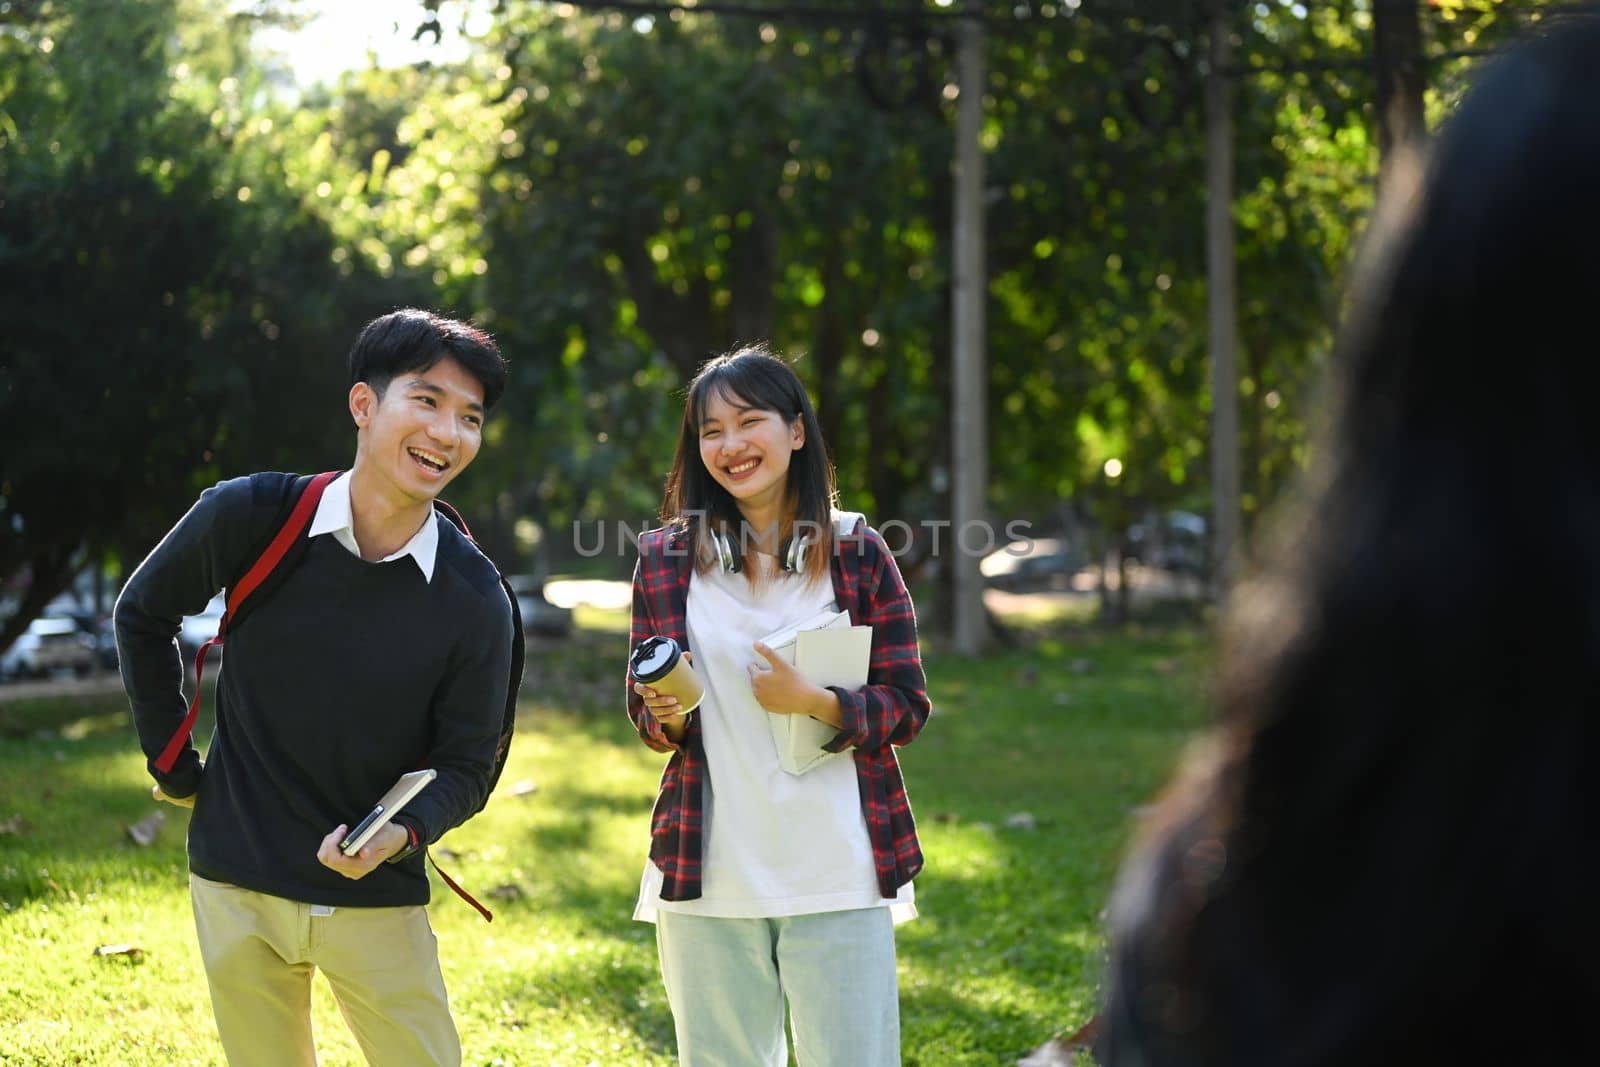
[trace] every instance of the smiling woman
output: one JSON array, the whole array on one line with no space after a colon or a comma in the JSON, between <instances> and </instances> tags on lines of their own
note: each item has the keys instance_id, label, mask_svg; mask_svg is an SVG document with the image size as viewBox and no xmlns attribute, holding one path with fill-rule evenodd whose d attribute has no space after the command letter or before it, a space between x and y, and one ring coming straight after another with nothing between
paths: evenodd
<instances>
[{"instance_id":1,"label":"smiling woman","mask_svg":"<svg viewBox=\"0 0 1600 1067\"><path fill-rule=\"evenodd\" d=\"M913 880L922 869L922 855L895 749L916 739L930 712L912 604L890 552L862 515L836 510L834 473L810 399L791 366L761 347L748 347L705 363L688 386L677 451L662 505L663 528L640 535L629 638L636 649L652 638L672 638L704 686L698 704L629 676L628 711L645 745L671 756L665 768L634 916L656 925L660 964L684 1067L723 1063L777 1065L787 1061L783 1006L787 998L798 1056L813 1067L897 1067L901 1060L894 923L915 917ZM824 618L860 642L860 670L822 677L774 651L782 631L812 630ZM807 730L809 740L780 755L773 731L788 734L792 722Z\"/></svg>"}]
</instances>

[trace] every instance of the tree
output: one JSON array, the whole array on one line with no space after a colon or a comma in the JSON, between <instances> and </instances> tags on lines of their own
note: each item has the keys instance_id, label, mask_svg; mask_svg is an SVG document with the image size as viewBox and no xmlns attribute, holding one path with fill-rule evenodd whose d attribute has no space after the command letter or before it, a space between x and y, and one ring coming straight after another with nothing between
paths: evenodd
<instances>
[{"instance_id":1,"label":"tree","mask_svg":"<svg viewBox=\"0 0 1600 1067\"><path fill-rule=\"evenodd\" d=\"M0 212L0 312L8 323L0 372L0 413L9 434L0 486L0 581L18 600L0 628L0 647L9 643L88 559L138 560L207 483L269 463L332 462L338 410L321 406L341 388L337 356L349 342L363 302L333 269L331 238L283 189L273 163L242 148L263 128L250 90L260 71L237 65L249 27L178 0L128 5L105 0L8 7L0 47L0 183L7 210Z\"/></svg>"}]
</instances>

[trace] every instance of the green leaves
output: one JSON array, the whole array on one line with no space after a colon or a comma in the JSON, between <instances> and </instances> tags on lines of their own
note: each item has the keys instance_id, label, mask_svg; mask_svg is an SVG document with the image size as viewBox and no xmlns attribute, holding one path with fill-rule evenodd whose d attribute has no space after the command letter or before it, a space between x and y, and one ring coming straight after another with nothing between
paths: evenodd
<instances>
[{"instance_id":1,"label":"green leaves","mask_svg":"<svg viewBox=\"0 0 1600 1067\"><path fill-rule=\"evenodd\" d=\"M219 478L263 467L329 464L330 444L346 437L326 403L343 388L339 358L376 299L360 290L360 271L341 276L332 262L333 240L285 191L274 139L278 126L249 103L252 73L232 65L248 43L235 26L199 5L155 0L140 4L39 5L13 17L14 33L0 35L8 115L17 132L0 151L0 313L8 323L0 379L0 416L8 424L7 460L0 478L0 580L25 585L29 604L7 624L20 625L60 587L84 552L137 561L201 489Z\"/></svg>"},{"instance_id":2,"label":"green leaves","mask_svg":"<svg viewBox=\"0 0 1600 1067\"><path fill-rule=\"evenodd\" d=\"M350 73L336 86L286 98L250 29L294 11L268 2L235 19L201 0L14 4L0 39L0 287L8 326L0 405L19 437L0 479L0 579L13 574L37 545L124 542L145 548L202 482L265 466L327 466L345 452L338 359L365 318L406 302L473 316L494 331L511 360L511 383L478 470L456 494L509 543L516 520L639 519L653 512L678 429L681 387L703 358L761 337L794 356L816 399L848 503L882 519L943 515L949 464L951 169L956 85L946 22L764 21L690 13L642 20L525 0L506 0L464 61ZM1042 521L1070 499L1112 526L1144 508L1206 507L1210 413L1204 248L1203 20L1185 4L1134 18L1123 5L1035 8L1036 16L988 36L984 138L987 174L991 508ZM1373 196L1367 7L1269 4L1239 9L1234 108L1244 489L1254 515L1299 467L1312 386L1332 335L1337 285ZM1484 8L1429 9L1425 45L1435 53L1493 46L1518 20ZM1461 86L1462 60L1436 63L1432 114L1445 112ZM90 498L49 521L56 485L80 479Z\"/></svg>"}]
</instances>

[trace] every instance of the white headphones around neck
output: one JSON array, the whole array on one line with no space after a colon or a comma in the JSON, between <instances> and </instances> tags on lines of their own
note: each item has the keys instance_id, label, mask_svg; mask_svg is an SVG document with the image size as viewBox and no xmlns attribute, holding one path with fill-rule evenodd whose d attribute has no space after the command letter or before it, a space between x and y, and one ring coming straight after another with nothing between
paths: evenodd
<instances>
[{"instance_id":1,"label":"white headphones around neck","mask_svg":"<svg viewBox=\"0 0 1600 1067\"><path fill-rule=\"evenodd\" d=\"M723 533L708 527L706 531L712 546L724 571L730 573L740 573L742 569L742 554L736 551L731 539ZM792 534L785 541L779 554L782 571L796 574L803 568L808 545L803 539Z\"/></svg>"}]
</instances>

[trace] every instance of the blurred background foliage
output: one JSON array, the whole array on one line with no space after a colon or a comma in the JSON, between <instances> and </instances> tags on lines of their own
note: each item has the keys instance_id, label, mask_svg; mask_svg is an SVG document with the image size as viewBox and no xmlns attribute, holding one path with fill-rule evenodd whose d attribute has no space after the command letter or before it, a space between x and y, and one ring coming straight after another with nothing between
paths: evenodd
<instances>
[{"instance_id":1,"label":"blurred background foliage","mask_svg":"<svg viewBox=\"0 0 1600 1067\"><path fill-rule=\"evenodd\" d=\"M342 356L364 320L409 303L473 318L494 332L511 362L511 382L476 469L450 491L507 571L579 566L572 524L640 524L654 513L673 448L683 383L706 356L761 338L793 357L817 399L848 507L912 523L948 516L954 9L939 0L739 0L771 17L508 0L395 0L394 17L423 36L475 9L467 49L408 66L358 68L327 84L297 85L261 31L302 24L312 12L298 0L0 0L0 579L19 608L0 632L1 646L87 562L134 564L206 484L255 469L328 469L349 460ZM997 521L1029 519L1036 533L1091 529L1102 545L1154 510L1208 510L1204 106L1207 6L1197 0L996 0L968 6L988 18L986 113L991 481L987 498ZM1315 383L1376 172L1371 31L1376 0L1270 1L1234 7L1241 437L1247 527L1302 463ZM1420 13L1432 121L1449 110L1472 58L1540 15L1532 0L1400 0ZM625 577L632 557L611 542L590 568Z\"/></svg>"}]
</instances>

